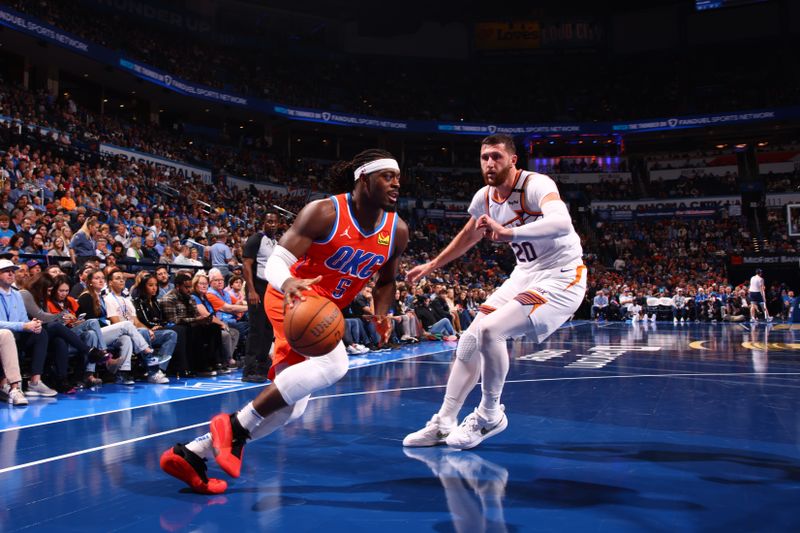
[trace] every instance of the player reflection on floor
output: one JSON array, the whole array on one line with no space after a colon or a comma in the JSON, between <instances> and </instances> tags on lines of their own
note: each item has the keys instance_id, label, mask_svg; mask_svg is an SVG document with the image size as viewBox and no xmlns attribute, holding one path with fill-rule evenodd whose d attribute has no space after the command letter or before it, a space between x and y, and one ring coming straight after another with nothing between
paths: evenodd
<instances>
[{"instance_id":1,"label":"player reflection on floor","mask_svg":"<svg viewBox=\"0 0 800 533\"><path fill-rule=\"evenodd\" d=\"M434 475L438 477L443 486L454 529L459 533L500 532L507 532L503 503L509 475L505 468L484 459L477 454L465 451L456 452L438 447L436 448L402 448L407 457L421 461L429 467Z\"/></svg>"}]
</instances>

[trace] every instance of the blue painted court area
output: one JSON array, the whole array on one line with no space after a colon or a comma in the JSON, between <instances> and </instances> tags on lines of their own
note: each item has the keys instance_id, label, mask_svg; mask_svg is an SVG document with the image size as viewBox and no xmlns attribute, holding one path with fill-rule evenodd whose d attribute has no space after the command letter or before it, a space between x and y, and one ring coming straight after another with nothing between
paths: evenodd
<instances>
[{"instance_id":1,"label":"blue painted court area","mask_svg":"<svg viewBox=\"0 0 800 533\"><path fill-rule=\"evenodd\" d=\"M800 492L800 331L788 325L746 327L727 324L602 324L579 322L564 327L543 345L511 340L512 363L504 396L509 428L472 451L457 452L446 448L402 449L401 438L419 427L439 408L453 347L428 343L358 360L345 378L313 400L303 418L265 439L246 445L242 477L230 480L226 495L198 496L161 472L157 463L162 450L205 432L208 419L218 412L235 410L254 396L259 387L226 377L163 386L139 385L130 392L114 385L42 406L35 399L27 409L3 408L0 412L0 486L4 487L0 516L3 531L405 531L668 531L683 530L800 531L797 497ZM470 397L462 415L478 403L478 389ZM224 476L212 463L210 474Z\"/></svg>"}]
</instances>

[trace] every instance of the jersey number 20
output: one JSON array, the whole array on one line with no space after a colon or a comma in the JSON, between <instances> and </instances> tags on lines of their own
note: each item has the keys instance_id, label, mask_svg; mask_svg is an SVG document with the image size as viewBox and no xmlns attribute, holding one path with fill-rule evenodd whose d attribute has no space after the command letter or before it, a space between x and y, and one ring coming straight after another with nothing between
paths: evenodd
<instances>
[{"instance_id":1,"label":"jersey number 20","mask_svg":"<svg viewBox=\"0 0 800 533\"><path fill-rule=\"evenodd\" d=\"M516 243L510 243L512 248L514 251L518 262L529 262L534 261L537 257L533 246L530 242L526 242Z\"/></svg>"}]
</instances>

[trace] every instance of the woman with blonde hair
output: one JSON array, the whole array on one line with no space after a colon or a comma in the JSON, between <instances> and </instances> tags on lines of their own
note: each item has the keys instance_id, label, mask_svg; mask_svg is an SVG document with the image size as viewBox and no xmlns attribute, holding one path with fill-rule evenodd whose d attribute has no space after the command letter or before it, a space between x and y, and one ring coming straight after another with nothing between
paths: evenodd
<instances>
[{"instance_id":1,"label":"woman with blonde hair","mask_svg":"<svg viewBox=\"0 0 800 533\"><path fill-rule=\"evenodd\" d=\"M130 246L126 253L126 257L133 259L137 262L141 262L143 257L143 253L141 249L142 242L140 237L134 237L131 239Z\"/></svg>"},{"instance_id":2,"label":"woman with blonde hair","mask_svg":"<svg viewBox=\"0 0 800 533\"><path fill-rule=\"evenodd\" d=\"M72 236L69 246L73 262L79 267L83 265L88 259L96 255L97 244L95 240L95 236L99 224L95 216L91 216L86 218L81 228Z\"/></svg>"},{"instance_id":3,"label":"woman with blonde hair","mask_svg":"<svg viewBox=\"0 0 800 533\"><path fill-rule=\"evenodd\" d=\"M171 245L165 246L163 254L159 258L158 264L171 264L176 260L176 256Z\"/></svg>"},{"instance_id":4,"label":"woman with blonde hair","mask_svg":"<svg viewBox=\"0 0 800 533\"><path fill-rule=\"evenodd\" d=\"M49 256L66 257L71 257L70 249L66 241L60 232L55 234L53 240L53 245L47 255Z\"/></svg>"}]
</instances>

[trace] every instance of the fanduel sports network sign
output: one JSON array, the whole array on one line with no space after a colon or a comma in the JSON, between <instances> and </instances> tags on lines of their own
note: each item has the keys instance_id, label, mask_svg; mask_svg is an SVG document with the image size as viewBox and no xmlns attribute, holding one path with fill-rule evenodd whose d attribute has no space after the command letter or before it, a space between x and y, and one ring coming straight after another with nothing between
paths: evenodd
<instances>
[{"instance_id":1,"label":"fanduel sports network sign","mask_svg":"<svg viewBox=\"0 0 800 533\"><path fill-rule=\"evenodd\" d=\"M129 60L124 58L119 58L119 66L131 72L141 78L184 95L188 95L229 104L235 104L241 106L248 106L248 99L245 97L219 91L219 90L188 82L172 76L158 69L146 65L142 63Z\"/></svg>"},{"instance_id":2,"label":"fanduel sports network sign","mask_svg":"<svg viewBox=\"0 0 800 533\"><path fill-rule=\"evenodd\" d=\"M302 108L290 107L279 105L272 105L272 112L296 120L324 123L336 125L340 125L375 128L391 130L411 131L410 122L379 118L367 116L346 114L338 112L326 111Z\"/></svg>"},{"instance_id":3,"label":"fanduel sports network sign","mask_svg":"<svg viewBox=\"0 0 800 533\"><path fill-rule=\"evenodd\" d=\"M626 123L513 124L447 123L386 118L344 113L338 111L292 107L231 92L226 92L182 79L145 63L125 57L118 52L90 42L5 6L0 6L0 25L46 41L131 73L141 79L182 95L239 107L255 113L281 116L292 120L322 123L338 126L371 128L389 131L404 131L418 133L439 133L484 136L496 133L503 133L518 136L535 135L635 133L739 124L762 121L791 120L800 118L800 107L759 110L711 115L659 118ZM509 28L495 24L486 27L486 32L532 43L538 42L538 27L525 23ZM502 31L511 31L513 35L505 35ZM594 35L586 33L592 40Z\"/></svg>"},{"instance_id":4,"label":"fanduel sports network sign","mask_svg":"<svg viewBox=\"0 0 800 533\"><path fill-rule=\"evenodd\" d=\"M90 44L84 40L68 33L26 16L4 6L0 6L0 24L9 28L46 40L74 51L90 54Z\"/></svg>"},{"instance_id":5,"label":"fanduel sports network sign","mask_svg":"<svg viewBox=\"0 0 800 533\"><path fill-rule=\"evenodd\" d=\"M455 123L445 124L437 123L436 128L438 132L472 135L480 135L484 136L499 133L514 135L543 134L582 133L587 131L585 125L577 124L550 124L528 125L511 125L475 124Z\"/></svg>"},{"instance_id":6,"label":"fanduel sports network sign","mask_svg":"<svg viewBox=\"0 0 800 533\"><path fill-rule=\"evenodd\" d=\"M629 123L612 125L612 131L617 132L646 132L717 126L729 124L794 118L800 115L800 109L763 110L712 115L690 116L658 119Z\"/></svg>"}]
</instances>

